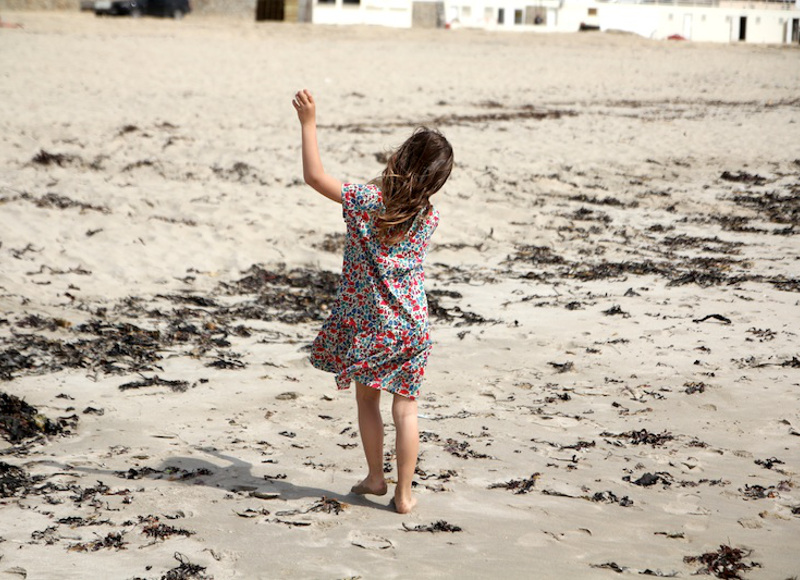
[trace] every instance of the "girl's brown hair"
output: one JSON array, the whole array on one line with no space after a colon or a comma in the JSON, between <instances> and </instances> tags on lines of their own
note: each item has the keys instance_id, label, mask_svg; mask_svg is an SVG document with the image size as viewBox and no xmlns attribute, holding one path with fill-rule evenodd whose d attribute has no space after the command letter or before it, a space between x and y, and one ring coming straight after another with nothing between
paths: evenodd
<instances>
[{"instance_id":1,"label":"girl's brown hair","mask_svg":"<svg viewBox=\"0 0 800 580\"><path fill-rule=\"evenodd\" d=\"M429 211L431 206L429 198L439 190L447 180L451 172L453 164L453 150L447 139L438 131L420 127L390 156L382 176L381 188L385 210L377 219L376 227L379 239L384 243L390 245L399 242L406 234L420 213Z\"/></svg>"}]
</instances>

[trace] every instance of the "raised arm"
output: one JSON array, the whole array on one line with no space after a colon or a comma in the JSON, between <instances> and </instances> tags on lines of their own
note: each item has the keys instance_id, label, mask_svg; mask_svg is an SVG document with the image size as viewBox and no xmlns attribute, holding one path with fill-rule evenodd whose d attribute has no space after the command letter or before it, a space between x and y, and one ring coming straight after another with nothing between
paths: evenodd
<instances>
[{"instance_id":1,"label":"raised arm","mask_svg":"<svg viewBox=\"0 0 800 580\"><path fill-rule=\"evenodd\" d=\"M339 180L325 173L320 156L317 141L315 106L314 100L309 91L304 89L297 92L293 100L293 105L296 110L301 126L303 174L305 182L318 192L329 199L341 204L342 200L341 194L342 184Z\"/></svg>"}]
</instances>

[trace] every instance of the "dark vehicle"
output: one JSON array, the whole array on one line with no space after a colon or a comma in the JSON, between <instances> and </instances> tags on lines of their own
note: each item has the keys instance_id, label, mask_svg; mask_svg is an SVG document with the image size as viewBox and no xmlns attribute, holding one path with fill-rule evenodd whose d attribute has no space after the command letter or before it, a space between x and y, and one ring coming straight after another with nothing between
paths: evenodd
<instances>
[{"instance_id":1,"label":"dark vehicle","mask_svg":"<svg viewBox=\"0 0 800 580\"><path fill-rule=\"evenodd\" d=\"M179 19L191 11L189 0L96 0L94 3L94 11L97 16L106 15L129 15L135 17L139 17L144 15L164 17L170 17Z\"/></svg>"}]
</instances>

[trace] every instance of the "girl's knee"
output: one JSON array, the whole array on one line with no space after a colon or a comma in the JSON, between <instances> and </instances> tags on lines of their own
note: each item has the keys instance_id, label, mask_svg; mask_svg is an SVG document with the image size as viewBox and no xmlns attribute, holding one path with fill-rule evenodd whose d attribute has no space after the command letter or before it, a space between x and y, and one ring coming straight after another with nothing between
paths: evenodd
<instances>
[{"instance_id":1,"label":"girl's knee","mask_svg":"<svg viewBox=\"0 0 800 580\"><path fill-rule=\"evenodd\" d=\"M417 401L400 395L395 394L393 397L392 412L395 422L411 417L416 417L417 413Z\"/></svg>"},{"instance_id":2,"label":"girl's knee","mask_svg":"<svg viewBox=\"0 0 800 580\"><path fill-rule=\"evenodd\" d=\"M359 404L365 403L369 404L373 404L380 401L380 390L365 385L357 382L356 385L356 399Z\"/></svg>"}]
</instances>

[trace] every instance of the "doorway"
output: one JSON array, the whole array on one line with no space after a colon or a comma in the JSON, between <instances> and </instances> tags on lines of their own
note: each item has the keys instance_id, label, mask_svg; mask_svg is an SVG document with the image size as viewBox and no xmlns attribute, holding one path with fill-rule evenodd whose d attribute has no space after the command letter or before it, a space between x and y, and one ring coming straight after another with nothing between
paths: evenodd
<instances>
[{"instance_id":1,"label":"doorway","mask_svg":"<svg viewBox=\"0 0 800 580\"><path fill-rule=\"evenodd\" d=\"M691 14L684 14L683 19L683 31L682 35L685 39L690 40L692 39L692 18L693 18Z\"/></svg>"},{"instance_id":2,"label":"doorway","mask_svg":"<svg viewBox=\"0 0 800 580\"><path fill-rule=\"evenodd\" d=\"M739 34L738 41L746 41L747 16L742 16L739 20Z\"/></svg>"},{"instance_id":3,"label":"doorway","mask_svg":"<svg viewBox=\"0 0 800 580\"><path fill-rule=\"evenodd\" d=\"M791 41L793 43L800 43L800 18L792 18Z\"/></svg>"}]
</instances>

